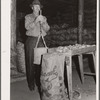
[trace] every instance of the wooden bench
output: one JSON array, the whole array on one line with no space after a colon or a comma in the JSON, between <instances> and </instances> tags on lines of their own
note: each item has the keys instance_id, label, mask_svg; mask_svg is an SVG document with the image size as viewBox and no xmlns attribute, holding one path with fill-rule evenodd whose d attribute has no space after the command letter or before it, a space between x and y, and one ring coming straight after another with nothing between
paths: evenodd
<instances>
[{"instance_id":1,"label":"wooden bench","mask_svg":"<svg viewBox=\"0 0 100 100\"><path fill-rule=\"evenodd\" d=\"M78 57L79 63L79 67L81 75L82 83L84 83L84 74L95 75L97 75L95 73L85 72L84 73L83 66L84 68L83 63L83 55L85 54L89 55L87 54L91 54L93 56L94 66L95 72L96 70L96 64L94 63L96 63L95 59L96 59L95 55L96 47L95 45L89 45L91 46L87 46L83 48L78 48L70 50L66 52L59 52L60 54L65 56L66 67L67 73L68 85L69 99L72 100L73 95L72 92L73 94L72 89L72 56L77 55ZM50 53L57 52L56 49L58 48L52 48L47 51L49 52L48 55Z\"/></svg>"}]
</instances>

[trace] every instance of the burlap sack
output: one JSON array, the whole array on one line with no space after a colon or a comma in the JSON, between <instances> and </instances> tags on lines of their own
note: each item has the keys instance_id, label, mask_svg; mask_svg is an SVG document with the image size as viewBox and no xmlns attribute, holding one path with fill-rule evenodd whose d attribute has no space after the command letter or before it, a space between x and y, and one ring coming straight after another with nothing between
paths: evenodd
<instances>
[{"instance_id":1,"label":"burlap sack","mask_svg":"<svg viewBox=\"0 0 100 100\"><path fill-rule=\"evenodd\" d=\"M45 54L43 57L42 61L42 65L41 80L41 84L42 96L42 100L66 100L65 90L64 79L64 56L56 54Z\"/></svg>"},{"instance_id":2,"label":"burlap sack","mask_svg":"<svg viewBox=\"0 0 100 100\"><path fill-rule=\"evenodd\" d=\"M25 55L24 44L22 42L18 42L17 45L16 52L17 50L17 69L19 72L26 73L25 64Z\"/></svg>"}]
</instances>

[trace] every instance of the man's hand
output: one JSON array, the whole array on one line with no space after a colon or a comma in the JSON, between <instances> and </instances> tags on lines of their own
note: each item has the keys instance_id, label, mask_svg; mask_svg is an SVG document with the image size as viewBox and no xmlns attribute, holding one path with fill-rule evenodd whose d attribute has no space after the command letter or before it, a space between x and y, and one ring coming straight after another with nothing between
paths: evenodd
<instances>
[{"instance_id":1,"label":"man's hand","mask_svg":"<svg viewBox=\"0 0 100 100\"><path fill-rule=\"evenodd\" d=\"M46 20L45 19L42 15L39 15L36 20L36 24L38 22L42 23Z\"/></svg>"}]
</instances>

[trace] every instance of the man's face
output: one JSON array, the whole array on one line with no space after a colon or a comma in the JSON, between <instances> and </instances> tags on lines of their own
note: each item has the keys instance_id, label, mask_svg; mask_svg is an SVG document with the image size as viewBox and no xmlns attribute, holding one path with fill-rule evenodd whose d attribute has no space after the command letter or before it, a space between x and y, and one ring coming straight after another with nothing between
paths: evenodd
<instances>
[{"instance_id":1,"label":"man's face","mask_svg":"<svg viewBox=\"0 0 100 100\"><path fill-rule=\"evenodd\" d=\"M38 5L33 5L33 9L36 14L39 14L40 8L40 6Z\"/></svg>"}]
</instances>

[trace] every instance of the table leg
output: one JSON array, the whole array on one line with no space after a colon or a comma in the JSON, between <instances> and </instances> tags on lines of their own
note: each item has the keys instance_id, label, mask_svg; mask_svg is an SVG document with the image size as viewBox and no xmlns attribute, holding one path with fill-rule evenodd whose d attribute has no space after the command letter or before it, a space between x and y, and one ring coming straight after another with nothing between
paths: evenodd
<instances>
[{"instance_id":1,"label":"table leg","mask_svg":"<svg viewBox=\"0 0 100 100\"><path fill-rule=\"evenodd\" d=\"M68 83L68 87L69 99L72 100L73 93L72 92L72 57L70 56L66 56L66 65L67 75Z\"/></svg>"},{"instance_id":2,"label":"table leg","mask_svg":"<svg viewBox=\"0 0 100 100\"><path fill-rule=\"evenodd\" d=\"M81 78L82 83L84 83L84 78L83 65L83 57L81 53L78 57L79 61L79 66Z\"/></svg>"},{"instance_id":3,"label":"table leg","mask_svg":"<svg viewBox=\"0 0 100 100\"><path fill-rule=\"evenodd\" d=\"M96 57L94 56L96 56L94 51L93 53L92 51L93 60L95 73L96 73Z\"/></svg>"}]
</instances>

